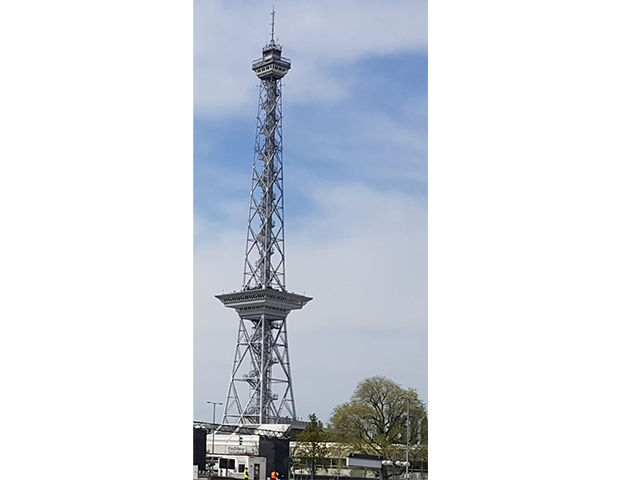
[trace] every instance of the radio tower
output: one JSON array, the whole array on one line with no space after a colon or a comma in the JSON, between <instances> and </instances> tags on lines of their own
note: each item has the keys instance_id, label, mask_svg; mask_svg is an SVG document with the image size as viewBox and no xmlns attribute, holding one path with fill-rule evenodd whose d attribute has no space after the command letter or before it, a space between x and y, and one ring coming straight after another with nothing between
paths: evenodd
<instances>
[{"instance_id":1,"label":"radio tower","mask_svg":"<svg viewBox=\"0 0 620 480\"><path fill-rule=\"evenodd\" d=\"M252 69L260 80L259 105L255 146L243 283L242 291L215 296L227 307L234 308L240 317L235 353L224 413L223 424L255 424L292 423L296 418L287 337L286 318L291 310L301 309L311 298L286 291L285 278L283 193L281 80L291 67L291 61L281 56L282 47L274 42L275 11L271 10L271 40L262 50L262 58L252 62Z\"/></svg>"}]
</instances>

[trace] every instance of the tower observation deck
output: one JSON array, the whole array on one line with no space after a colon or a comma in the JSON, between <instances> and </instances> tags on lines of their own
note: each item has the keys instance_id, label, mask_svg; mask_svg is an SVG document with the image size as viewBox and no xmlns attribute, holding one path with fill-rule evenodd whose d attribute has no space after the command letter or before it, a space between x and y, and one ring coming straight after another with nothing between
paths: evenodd
<instances>
[{"instance_id":1,"label":"tower observation deck","mask_svg":"<svg viewBox=\"0 0 620 480\"><path fill-rule=\"evenodd\" d=\"M262 57L252 63L252 69L260 80L259 100L246 247L242 291L215 296L227 307L234 308L239 316L239 327L231 377L224 412L223 424L251 424L292 423L296 418L288 346L286 320L290 311L300 309L312 298L286 291L285 282L284 225L283 203L282 124L281 80L291 68L291 61L281 55L282 47L273 40L274 12L272 12L272 27L271 40L262 50Z\"/></svg>"}]
</instances>

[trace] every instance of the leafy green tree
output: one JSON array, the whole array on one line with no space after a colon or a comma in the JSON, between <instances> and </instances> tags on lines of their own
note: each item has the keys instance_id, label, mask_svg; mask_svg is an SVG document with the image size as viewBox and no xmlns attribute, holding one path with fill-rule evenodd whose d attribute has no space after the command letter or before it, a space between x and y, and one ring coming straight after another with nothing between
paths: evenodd
<instances>
[{"instance_id":1,"label":"leafy green tree","mask_svg":"<svg viewBox=\"0 0 620 480\"><path fill-rule=\"evenodd\" d=\"M421 462L428 462L428 445L424 445L420 444L411 449L409 459L412 464L412 468L416 469L422 467Z\"/></svg>"},{"instance_id":2,"label":"leafy green tree","mask_svg":"<svg viewBox=\"0 0 620 480\"><path fill-rule=\"evenodd\" d=\"M405 389L386 377L375 376L359 383L349 402L336 407L331 418L329 431L335 439L349 443L359 452L378 455L388 458L401 457L404 453L403 445L407 444L407 411L409 410L410 427L409 440L410 445L427 444L427 416L425 404L420 400L416 391L412 389Z\"/></svg>"},{"instance_id":3,"label":"leafy green tree","mask_svg":"<svg viewBox=\"0 0 620 480\"><path fill-rule=\"evenodd\" d=\"M314 413L309 415L309 423L303 431L295 437L296 447L293 454L308 470L313 480L316 473L320 467L325 468L327 463L329 450L325 442L327 442L327 435L323 424Z\"/></svg>"}]
</instances>

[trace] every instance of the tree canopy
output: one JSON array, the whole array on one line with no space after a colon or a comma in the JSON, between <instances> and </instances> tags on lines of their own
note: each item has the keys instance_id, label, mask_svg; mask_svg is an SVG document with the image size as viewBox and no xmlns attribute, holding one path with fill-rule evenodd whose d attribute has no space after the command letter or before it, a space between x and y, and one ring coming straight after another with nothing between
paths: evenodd
<instances>
[{"instance_id":1,"label":"tree canopy","mask_svg":"<svg viewBox=\"0 0 620 480\"><path fill-rule=\"evenodd\" d=\"M299 433L295 439L297 445L294 455L309 472L312 479L320 467L324 466L327 460L328 452L328 448L325 443L327 440L327 435L323 424L314 413L309 415L309 423L301 433Z\"/></svg>"},{"instance_id":2,"label":"tree canopy","mask_svg":"<svg viewBox=\"0 0 620 480\"><path fill-rule=\"evenodd\" d=\"M331 418L329 433L335 439L349 443L362 453L374 454L389 457L397 450L403 451L397 446L407 444L407 414L409 410L409 445L427 445L428 441L427 424L428 426L426 407L414 389L405 389L396 383L384 377L376 376L359 382L349 402L340 405L335 408Z\"/></svg>"}]
</instances>

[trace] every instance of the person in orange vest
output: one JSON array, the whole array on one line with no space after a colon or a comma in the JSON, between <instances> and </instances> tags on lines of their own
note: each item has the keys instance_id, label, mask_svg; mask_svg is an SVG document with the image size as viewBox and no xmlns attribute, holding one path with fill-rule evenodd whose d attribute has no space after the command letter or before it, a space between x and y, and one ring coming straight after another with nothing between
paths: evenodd
<instances>
[{"instance_id":1,"label":"person in orange vest","mask_svg":"<svg viewBox=\"0 0 620 480\"><path fill-rule=\"evenodd\" d=\"M275 470L271 472L271 479L273 480L277 480L278 476L277 472Z\"/></svg>"}]
</instances>

